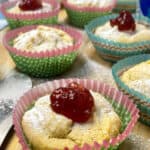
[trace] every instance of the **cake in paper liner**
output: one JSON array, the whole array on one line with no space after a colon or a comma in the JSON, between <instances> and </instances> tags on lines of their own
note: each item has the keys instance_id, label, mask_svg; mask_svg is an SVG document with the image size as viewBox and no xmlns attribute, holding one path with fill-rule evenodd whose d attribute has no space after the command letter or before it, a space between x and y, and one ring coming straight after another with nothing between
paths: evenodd
<instances>
[{"instance_id":1,"label":"cake in paper liner","mask_svg":"<svg viewBox=\"0 0 150 150\"><path fill-rule=\"evenodd\" d=\"M68 1L66 0L62 0L62 3L67 12L70 24L71 24L78 27L83 28L88 22L97 17L98 17L110 14L112 10L115 6L116 4L116 0L112 0L112 3L108 6L104 7L106 6L100 7L79 7L75 5L68 3Z\"/></svg>"},{"instance_id":2,"label":"cake in paper liner","mask_svg":"<svg viewBox=\"0 0 150 150\"><path fill-rule=\"evenodd\" d=\"M82 36L80 32L70 27L60 26L51 26L51 27L62 30L63 31L67 33L73 38L74 42L73 46L69 46L64 48L51 50L52 51L47 50L36 52L26 51L17 49L12 46L12 40L17 37L19 33L24 33L37 28L37 27L38 26L34 25L32 26L28 26L19 28L8 32L5 36L3 40L4 45L8 50L13 59L16 64L17 68L21 71L32 76L37 77L48 77L57 75L61 74L67 70L71 66L75 59L77 55L77 51L79 48L82 42Z\"/></svg>"},{"instance_id":3,"label":"cake in paper liner","mask_svg":"<svg viewBox=\"0 0 150 150\"><path fill-rule=\"evenodd\" d=\"M113 107L115 111L119 116L122 122L121 133L116 137L109 140L106 140L101 143L96 142L98 141L93 141L93 144L88 145L90 144L85 143L82 148L77 145L75 145L73 149L75 150L80 149L80 150L85 149L90 149L88 150L96 149L103 150L101 149L115 150L118 148L119 144L123 142L130 133L138 119L138 110L136 107L128 97L128 96L123 95L123 93L116 90L105 84L95 80L77 79L63 79L59 80L55 80L38 86L29 91L21 97L14 109L13 114L13 120L14 126L16 133L23 148L23 150L28 150L31 148L29 144L24 135L21 125L22 118L27 109L40 97L41 97L50 93L55 89L59 88L60 87L65 87L68 83L75 82L76 82L84 86L84 87L88 87L88 89L101 94L105 97L106 97L109 102Z\"/></svg>"},{"instance_id":4,"label":"cake in paper liner","mask_svg":"<svg viewBox=\"0 0 150 150\"><path fill-rule=\"evenodd\" d=\"M51 11L39 12L34 12L34 11L30 13L17 13L9 12L8 9L9 9L16 5L18 1L6 2L3 3L1 7L1 11L6 18L9 24L10 28L16 28L28 25L46 24L56 24L57 22L57 17L59 12L60 6L59 2L56 0L43 0L43 2L47 3L52 5L53 9Z\"/></svg>"},{"instance_id":5,"label":"cake in paper liner","mask_svg":"<svg viewBox=\"0 0 150 150\"><path fill-rule=\"evenodd\" d=\"M150 51L150 40L146 41L135 42L131 43L125 43L114 41L109 39L105 39L101 37L94 34L93 32L98 26L102 26L103 25L111 19L115 18L118 16L115 14L111 15L110 15L99 18L97 18L92 21L87 25L86 24L85 29L87 33L89 38L92 42L95 48L100 55L105 59L109 61L110 61L114 62L119 60L125 57L146 53L149 53ZM142 20L139 20L139 17L135 16L134 15L135 20L136 20L141 23L142 23L145 21L143 17Z\"/></svg>"},{"instance_id":6,"label":"cake in paper liner","mask_svg":"<svg viewBox=\"0 0 150 150\"><path fill-rule=\"evenodd\" d=\"M127 70L133 66L134 66L140 63L145 61L150 60L150 55L148 54L142 54L144 55L139 55L130 57L122 60L118 62L118 63L113 66L112 71L113 76L118 86L122 91L130 96L133 100L136 105L137 103L137 105L140 110L140 120L144 123L148 125L150 125L150 98L140 92L136 91L125 84L120 78L123 73Z\"/></svg>"}]
</instances>

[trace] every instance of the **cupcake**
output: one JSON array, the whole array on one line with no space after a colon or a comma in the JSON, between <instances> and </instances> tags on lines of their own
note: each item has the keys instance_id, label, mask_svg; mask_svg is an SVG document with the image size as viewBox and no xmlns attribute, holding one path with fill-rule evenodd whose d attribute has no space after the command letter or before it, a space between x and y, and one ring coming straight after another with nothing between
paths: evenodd
<instances>
[{"instance_id":1,"label":"cupcake","mask_svg":"<svg viewBox=\"0 0 150 150\"><path fill-rule=\"evenodd\" d=\"M126 57L137 54L145 53L149 53L150 43L150 28L137 20L136 16L132 16L130 12L126 11L122 11L119 15L112 15L106 16L102 18L98 18L90 22L85 28L89 37L93 43L96 49L104 59L115 62L116 61L125 57Z\"/></svg>"},{"instance_id":2,"label":"cupcake","mask_svg":"<svg viewBox=\"0 0 150 150\"><path fill-rule=\"evenodd\" d=\"M134 101L137 105L141 111L140 113L141 115L141 121L149 125L150 125L150 95L149 91L150 87L150 70L149 72L150 66L150 55L145 55L142 55L130 57L119 62L115 65L114 65L112 70L114 78L117 83L118 86L126 93L133 97Z\"/></svg>"},{"instance_id":3,"label":"cupcake","mask_svg":"<svg viewBox=\"0 0 150 150\"><path fill-rule=\"evenodd\" d=\"M91 0L85 1L87 0L75 0L77 1L71 0L62 0L62 2L67 12L69 19L70 24L74 25L75 26L83 28L88 22L97 17L103 16L108 14L111 13L112 9L114 8L116 4L116 0L100 0L102 1L97 0L95 1Z\"/></svg>"},{"instance_id":4,"label":"cupcake","mask_svg":"<svg viewBox=\"0 0 150 150\"><path fill-rule=\"evenodd\" d=\"M96 88L98 90L94 92L94 84L97 87L102 85L96 81L80 80L75 79L73 80L67 79L69 80L63 80L51 82L35 88L28 93L22 97L25 101L21 99L16 106L13 114L13 118L16 132L22 145L24 149L28 150L29 147L26 142L30 143L30 148L42 150L43 149L51 150L52 149L76 149L80 148L87 149L101 149L105 148L110 149L117 146L128 135L138 118L138 111L134 105L130 102L127 103L131 106L130 110L127 105L123 101L128 99L121 100L122 102L117 104L118 108L110 104L116 105L117 101L108 99L100 93L100 89ZM84 87L88 84L89 89ZM30 92L30 98L27 96ZM23 132L25 136L25 140L23 137ZM106 90L110 90L107 86ZM113 88L111 95L113 95ZM19 108L22 111L18 111ZM119 97L122 95L118 95Z\"/></svg>"},{"instance_id":5,"label":"cupcake","mask_svg":"<svg viewBox=\"0 0 150 150\"><path fill-rule=\"evenodd\" d=\"M23 72L35 77L48 77L58 75L62 73L68 69L74 61L77 55L77 51L79 47L81 44L82 37L80 33L74 29L69 27L59 26L50 26L38 25L36 26L29 26L16 29L8 32L5 36L3 41L6 48L7 48L11 55L18 69Z\"/></svg>"},{"instance_id":6,"label":"cupcake","mask_svg":"<svg viewBox=\"0 0 150 150\"><path fill-rule=\"evenodd\" d=\"M1 9L2 12L8 21L10 28L15 28L27 25L42 24L53 24L57 23L57 17L60 7L59 2L58 2L55 0L22 0L20 1L6 2L2 4Z\"/></svg>"},{"instance_id":7,"label":"cupcake","mask_svg":"<svg viewBox=\"0 0 150 150\"><path fill-rule=\"evenodd\" d=\"M115 9L113 10L116 12L120 12L122 10L126 10L131 12L135 12L136 11L136 7L138 2L138 0L117 0L117 5Z\"/></svg>"}]
</instances>

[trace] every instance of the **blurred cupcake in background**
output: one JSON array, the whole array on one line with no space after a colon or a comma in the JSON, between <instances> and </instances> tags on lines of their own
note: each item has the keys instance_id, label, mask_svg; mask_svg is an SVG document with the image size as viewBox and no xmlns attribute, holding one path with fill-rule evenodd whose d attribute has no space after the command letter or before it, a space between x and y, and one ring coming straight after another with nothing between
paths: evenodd
<instances>
[{"instance_id":1,"label":"blurred cupcake in background","mask_svg":"<svg viewBox=\"0 0 150 150\"><path fill-rule=\"evenodd\" d=\"M3 3L1 7L1 11L8 21L9 25L11 28L15 28L27 25L42 24L53 24L57 23L57 16L59 12L60 6L59 2L56 0L22 0L20 1L15 1L7 2Z\"/></svg>"},{"instance_id":2,"label":"blurred cupcake in background","mask_svg":"<svg viewBox=\"0 0 150 150\"><path fill-rule=\"evenodd\" d=\"M116 6L116 0L83 0L62 0L62 2L67 12L69 19L70 24L74 25L75 26L83 28L88 22L97 17L103 16L111 13L112 9Z\"/></svg>"},{"instance_id":3,"label":"blurred cupcake in background","mask_svg":"<svg viewBox=\"0 0 150 150\"><path fill-rule=\"evenodd\" d=\"M125 57L127 57L133 55L145 53L150 53L150 28L146 25L142 24L135 15L133 15L128 11L123 11L118 15L114 14L95 19L88 24L85 28L88 35L93 44L100 55L105 59L114 62Z\"/></svg>"}]
</instances>

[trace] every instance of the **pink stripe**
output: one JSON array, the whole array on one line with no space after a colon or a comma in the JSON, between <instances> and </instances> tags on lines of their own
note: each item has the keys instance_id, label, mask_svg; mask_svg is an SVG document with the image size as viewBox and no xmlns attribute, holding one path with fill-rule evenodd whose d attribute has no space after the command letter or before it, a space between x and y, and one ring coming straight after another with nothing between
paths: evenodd
<instances>
[{"instance_id":1,"label":"pink stripe","mask_svg":"<svg viewBox=\"0 0 150 150\"><path fill-rule=\"evenodd\" d=\"M100 150L101 146L99 143L95 142L94 143L94 147L93 145L94 150Z\"/></svg>"},{"instance_id":2,"label":"pink stripe","mask_svg":"<svg viewBox=\"0 0 150 150\"><path fill-rule=\"evenodd\" d=\"M107 149L108 148L110 147L109 141L104 140L102 146L103 144L103 147Z\"/></svg>"},{"instance_id":3,"label":"pink stripe","mask_svg":"<svg viewBox=\"0 0 150 150\"><path fill-rule=\"evenodd\" d=\"M92 148L90 145L86 144L85 143L82 149L83 150L91 150Z\"/></svg>"},{"instance_id":4,"label":"pink stripe","mask_svg":"<svg viewBox=\"0 0 150 150\"><path fill-rule=\"evenodd\" d=\"M16 54L17 55L29 57L38 58L49 57L53 57L70 53L79 50L77 49L81 46L82 40L82 35L78 30L71 27L67 27L56 25L58 26L49 26L55 28L60 29L66 32L75 40L75 44L73 46L69 46L66 48L59 49L55 49L50 51L38 52L29 52L21 50L14 48L13 47L9 45L10 40L11 40L18 36L19 33L24 33L33 29L37 28L38 25L34 25L30 26L23 27L7 32L3 39L3 43L4 45L8 50L9 51Z\"/></svg>"},{"instance_id":5,"label":"pink stripe","mask_svg":"<svg viewBox=\"0 0 150 150\"><path fill-rule=\"evenodd\" d=\"M6 2L2 4L1 9L2 12L6 18L16 19L23 20L27 20L38 19L36 18L42 19L52 17L58 15L60 8L60 4L55 0L43 0L43 2L50 3L52 5L53 9L53 11L45 12L38 13L26 14L16 14L8 12L7 9L12 7L15 6L18 1L10 2Z\"/></svg>"},{"instance_id":6,"label":"pink stripe","mask_svg":"<svg viewBox=\"0 0 150 150\"><path fill-rule=\"evenodd\" d=\"M92 12L105 12L112 11L113 8L115 8L117 1L116 0L112 0L112 2L109 6L105 7L81 7L71 4L69 4L67 0L62 0L62 2L64 6L64 7L77 11Z\"/></svg>"},{"instance_id":7,"label":"pink stripe","mask_svg":"<svg viewBox=\"0 0 150 150\"><path fill-rule=\"evenodd\" d=\"M63 79L61 80L56 80L43 84L40 85L34 88L28 92L22 97L20 99L16 105L16 106L13 112L13 120L14 126L16 133L19 138L21 144L23 148L23 150L29 150L28 146L25 140L22 129L21 124L22 117L27 108L31 105L30 104L34 102L38 97L43 96L47 94L50 94L51 91L61 86L65 86L69 83L73 81L77 82L90 89L94 91L98 91L101 93L105 93L104 96L109 96L113 101L114 102L118 102L123 106L129 111L131 115L131 119L125 130L115 138L113 138L108 141L103 141L102 145L98 144L100 143L94 142L92 145L86 144L81 148L80 148L76 145L74 148L74 150L86 150L99 149L99 150L103 147L105 148L109 148L111 144L112 145L115 145L123 141L130 133L135 125L136 122L139 117L139 111L129 98L126 96L122 95L122 93L109 86L104 84L99 81L83 79Z\"/></svg>"}]
</instances>

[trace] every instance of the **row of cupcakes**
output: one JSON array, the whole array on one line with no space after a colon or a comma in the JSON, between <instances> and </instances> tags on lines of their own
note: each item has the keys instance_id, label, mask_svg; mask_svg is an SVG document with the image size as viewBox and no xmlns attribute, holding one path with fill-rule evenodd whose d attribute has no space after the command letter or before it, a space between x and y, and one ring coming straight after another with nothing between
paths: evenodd
<instances>
[{"instance_id":1,"label":"row of cupcakes","mask_svg":"<svg viewBox=\"0 0 150 150\"><path fill-rule=\"evenodd\" d=\"M110 15L95 19L85 26L85 29L89 37L98 53L105 59L109 61L114 62L119 61L112 67L112 72L114 79L120 90L121 90L130 97L131 97L134 102L140 110L140 120L147 125L150 125L150 97L149 93L150 89L150 75L149 71L150 63L150 32L149 19L141 16L132 15L129 11L123 11L118 15L116 14ZM130 57L122 60L119 60L126 57Z\"/></svg>"},{"instance_id":2,"label":"row of cupcakes","mask_svg":"<svg viewBox=\"0 0 150 150\"><path fill-rule=\"evenodd\" d=\"M39 0L33 1L35 0L24 0L19 2L17 1L7 2L3 4L2 5L1 10L4 15L8 21L11 28L15 28L20 27L25 25L44 24L56 24L57 22L57 18L60 8L60 4L61 3L56 0L42 0L44 1ZM117 5L117 10L120 10L125 9L130 10L130 5L131 7L132 5L131 10L135 10L136 6L136 1L134 0L128 4L128 2L123 0L116 1L116 0L105 0L100 1L96 0L97 1L87 0L89 1L83 0L76 0L78 1L70 0L62 0L61 2L66 10L69 18L69 21L72 25L83 28L88 22L97 17L103 16L111 13L114 8L116 8L116 3Z\"/></svg>"},{"instance_id":3,"label":"row of cupcakes","mask_svg":"<svg viewBox=\"0 0 150 150\"><path fill-rule=\"evenodd\" d=\"M113 150L118 149L119 146L131 132L138 118L138 110L136 107L127 96L111 87L98 81L90 80L68 79L66 80L61 80L49 82L34 88L21 97L14 110L13 115L13 120L16 133L23 148L23 150L36 149L44 149L48 150L55 149L90 149L88 150L97 149L101 150L104 149ZM82 36L80 32L75 29L70 27L57 25L53 26L47 25L33 25L29 26L23 27L10 31L4 36L4 46L8 49L18 68L18 69L35 77L47 77L61 74L69 68L77 56L77 50L80 46L82 42ZM33 15L35 18L30 17L30 21L27 19L30 14L24 15L20 18L16 18L15 24L11 19L13 25L18 23L22 26L23 20L19 20L22 18L29 21L26 25L37 20L36 24L41 23L37 18L41 13ZM40 7L39 2L35 6ZM44 17L47 16L43 11Z\"/></svg>"},{"instance_id":4,"label":"row of cupcakes","mask_svg":"<svg viewBox=\"0 0 150 150\"><path fill-rule=\"evenodd\" d=\"M80 32L75 29L69 27L63 26L55 26L51 27L45 26L41 27L38 25L33 26L28 26L13 30L7 33L4 38L4 45L9 51L17 66L22 72L26 73L35 77L46 77L51 76L58 75L64 72L71 66L77 55L77 51L82 43L82 36ZM133 55L145 53L149 53L150 42L150 31L148 26L144 24L144 19L139 19L127 11L122 11L119 16L115 14L102 16L93 20L84 27L88 35L94 46L100 55L105 59L114 62L125 57ZM19 3L13 2L12 3L8 2L2 6L6 13L13 16L24 17L28 20L30 18L35 17L34 19L38 21L40 19L35 19L39 13L39 18L43 16L53 14L53 13L57 7L57 14L59 10L59 3L54 0L45 0L41 4L39 0L35 1L30 0L29 2L33 3L35 5L30 6L30 3L25 4L24 0ZM15 5L8 9L4 9L7 4ZM23 22L24 21L18 19L16 19L16 23ZM70 0L64 2L68 3L73 3L77 3ZM87 8L84 5L80 6L82 9ZM77 23L80 22L75 19L72 19ZM114 3L114 1L111 6L112 10ZM102 1L98 3L102 6ZM87 7L93 9L95 7ZM110 3L106 6L109 7ZM46 11L50 9L52 11ZM33 10L34 12L30 11Z\"/></svg>"},{"instance_id":5,"label":"row of cupcakes","mask_svg":"<svg viewBox=\"0 0 150 150\"><path fill-rule=\"evenodd\" d=\"M73 63L77 55L77 51L82 43L82 35L76 30L72 28L68 27L56 26L52 28L50 27L45 27L41 28L37 25L42 24L46 25L53 24L57 24L57 18L60 8L60 4L55 0L42 0L44 1L36 0L31 0L27 1L25 0L19 1L7 2L2 5L1 9L3 13L7 19L11 28L12 28L21 27L21 28L16 29L9 32L5 35L4 40L4 45L9 51L19 70L32 76L37 77L46 77L58 75L62 73L68 69ZM98 15L105 15L108 13L101 13L105 11L110 12L114 8L115 4L115 0L108 0L112 2L110 4L99 2L95 2L93 7L87 6L81 6L76 10L82 9L94 16L92 18L98 16L93 14L92 10L98 11ZM63 0L62 3L68 6L78 6L78 3L69 0L67 1ZM84 19L86 18L79 14L76 16L76 19L72 18L75 22L81 24L76 20L80 16ZM95 4L97 3L100 5L96 10ZM27 26L27 25L37 24L34 26ZM86 4L89 5L90 1ZM86 24L85 21L82 25ZM26 26L25 28L20 26ZM54 32L51 32L53 28ZM75 3L74 5L71 3ZM88 19L86 22L90 20ZM89 15L86 16L89 17Z\"/></svg>"},{"instance_id":6,"label":"row of cupcakes","mask_svg":"<svg viewBox=\"0 0 150 150\"><path fill-rule=\"evenodd\" d=\"M34 25L32 26L27 26L12 30L8 32L5 36L3 41L5 46L9 51L19 70L32 76L37 77L46 77L58 75L62 73L68 69L73 63L77 55L77 51L82 43L82 34L76 29L70 27L57 25L53 26L39 25ZM148 26L142 23L144 19L140 23L136 16L132 16L128 11L122 11L119 16L115 14L97 18L86 25L85 29L89 37L98 53L105 59L114 62L123 58L126 57L138 54L149 53L150 51L150 30Z\"/></svg>"}]
</instances>

